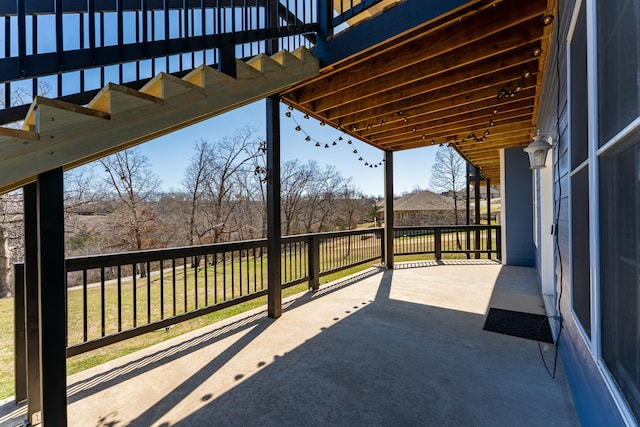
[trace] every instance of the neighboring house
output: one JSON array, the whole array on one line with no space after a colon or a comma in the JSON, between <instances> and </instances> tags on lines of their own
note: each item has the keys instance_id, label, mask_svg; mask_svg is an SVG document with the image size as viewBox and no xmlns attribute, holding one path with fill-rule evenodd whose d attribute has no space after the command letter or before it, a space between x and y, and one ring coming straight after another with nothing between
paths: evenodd
<instances>
[{"instance_id":1,"label":"neighboring house","mask_svg":"<svg viewBox=\"0 0 640 427\"><path fill-rule=\"evenodd\" d=\"M500 187L498 186L491 186L490 189L490 198L493 199L500 198ZM487 186L480 186L480 197L483 201L487 199ZM471 186L470 191L471 197L470 197L472 200L474 192L474 188L475 187Z\"/></svg>"},{"instance_id":2,"label":"neighboring house","mask_svg":"<svg viewBox=\"0 0 640 427\"><path fill-rule=\"evenodd\" d=\"M500 198L500 186L491 186L490 196L492 200L493 199ZM480 185L480 200L486 200L487 188L488 187ZM465 189L457 192L457 196L458 200L465 200L466 193ZM473 203L474 195L474 186L470 184L470 199ZM447 192L439 193L444 196L452 197L452 191L447 191Z\"/></svg>"},{"instance_id":3,"label":"neighboring house","mask_svg":"<svg viewBox=\"0 0 640 427\"><path fill-rule=\"evenodd\" d=\"M394 200L394 225L400 226L450 225L456 222L453 200L449 197L434 193L430 191L425 190L411 193ZM463 223L465 219L464 203L458 202L458 223ZM384 213L382 208L377 214L378 221L384 221ZM383 201L379 201L376 205L383 207Z\"/></svg>"}]
</instances>

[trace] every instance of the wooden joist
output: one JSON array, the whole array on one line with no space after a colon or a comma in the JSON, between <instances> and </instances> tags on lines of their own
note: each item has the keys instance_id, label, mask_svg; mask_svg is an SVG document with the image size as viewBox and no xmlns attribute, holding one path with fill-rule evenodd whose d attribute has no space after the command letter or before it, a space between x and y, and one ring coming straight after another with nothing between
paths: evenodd
<instances>
[{"instance_id":1,"label":"wooden joist","mask_svg":"<svg viewBox=\"0 0 640 427\"><path fill-rule=\"evenodd\" d=\"M550 0L534 0L522 3L516 0L471 0L450 14L443 15L321 70L320 75L284 92L282 96L286 102L305 113L380 149L395 151L451 143L471 164L482 167L482 174L499 184L499 149L526 145L535 133L535 119L553 25L545 25L542 18L553 13L555 3ZM483 136L488 129L491 135L472 149L466 140L467 135ZM518 137L513 137L511 130L519 131ZM339 42L339 34L332 43Z\"/></svg>"}]
</instances>

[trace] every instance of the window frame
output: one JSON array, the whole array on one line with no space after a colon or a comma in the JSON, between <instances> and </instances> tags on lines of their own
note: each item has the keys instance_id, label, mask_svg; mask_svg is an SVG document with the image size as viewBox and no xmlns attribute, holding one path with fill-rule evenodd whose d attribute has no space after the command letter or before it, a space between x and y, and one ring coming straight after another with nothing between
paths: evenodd
<instances>
[{"instance_id":1,"label":"window frame","mask_svg":"<svg viewBox=\"0 0 640 427\"><path fill-rule=\"evenodd\" d=\"M627 404L625 398L608 368L604 362L602 355L601 305L600 248L600 202L599 191L600 181L599 170L600 158L611 149L640 129L640 116L633 121L600 147L599 142L599 104L598 67L597 8L596 0L576 0L576 8L584 1L586 2L587 38L587 74L588 110L588 138L589 142L588 159L594 159L590 162L589 175L589 190L590 194L589 209L589 216L590 224L589 229L592 296L592 326L591 353L621 415L628 425L633 425L638 421Z\"/></svg>"},{"instance_id":2,"label":"window frame","mask_svg":"<svg viewBox=\"0 0 640 427\"><path fill-rule=\"evenodd\" d=\"M585 344L590 351L593 358L597 360L594 344L599 338L599 334L594 336L595 323L598 323L594 311L595 302L594 297L594 275L591 249L593 245L591 238L591 230L592 221L591 214L592 192L593 188L590 176L589 177L589 189L588 193L589 199L589 242L590 248L589 259L584 261L589 263L590 291L590 332L586 330L574 307L573 291L574 287L573 274L574 269L573 226L573 193L572 189L574 176L581 172L585 168L589 168L589 175L593 169L590 161L591 131L589 124L587 129L588 141L587 158L573 168L573 148L572 143L573 139L572 104L572 93L571 86L572 68L571 55L573 39L577 25L583 1L577 0L574 6L568 31L566 43L567 69L566 73L567 81L567 111L568 125L567 129L568 139L567 155L569 168L567 189L569 202L568 213L568 224L570 236L568 244L569 250L569 283L571 283L571 291L569 296L572 319L578 328ZM588 61L586 73L588 112L591 105L592 94L589 89L591 72ZM588 6L585 2L585 14L587 38L587 44L585 48L587 52L587 62L589 58L589 33Z\"/></svg>"}]
</instances>

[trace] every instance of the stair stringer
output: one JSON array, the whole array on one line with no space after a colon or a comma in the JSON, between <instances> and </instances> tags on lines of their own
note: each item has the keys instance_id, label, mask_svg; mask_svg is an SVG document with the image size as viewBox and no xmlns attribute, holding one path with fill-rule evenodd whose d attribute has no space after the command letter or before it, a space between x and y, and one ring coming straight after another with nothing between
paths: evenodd
<instances>
[{"instance_id":1,"label":"stair stringer","mask_svg":"<svg viewBox=\"0 0 640 427\"><path fill-rule=\"evenodd\" d=\"M236 61L236 79L207 66L200 66L181 79L165 73L158 74L139 91L111 83L107 84L86 107L41 97L37 97L32 104L22 130L0 128L0 195L36 179L37 175L61 166L70 169L172 132L282 91L319 73L319 62L306 48L300 48L292 53L280 52L272 57L261 55L247 63Z\"/></svg>"}]
</instances>

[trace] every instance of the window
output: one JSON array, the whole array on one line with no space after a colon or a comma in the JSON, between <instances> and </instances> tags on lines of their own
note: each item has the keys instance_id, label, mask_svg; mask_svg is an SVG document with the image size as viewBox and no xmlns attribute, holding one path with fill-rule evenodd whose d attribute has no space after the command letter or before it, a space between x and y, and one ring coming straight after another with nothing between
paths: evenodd
<instances>
[{"instance_id":1,"label":"window","mask_svg":"<svg viewBox=\"0 0 640 427\"><path fill-rule=\"evenodd\" d=\"M598 145L602 147L616 137L616 142L606 148L598 157L599 174L600 250L600 319L602 359L626 400L631 411L640 419L640 127L628 128L640 115L640 32L637 24L640 20L640 3L636 0L611 0L606 2L596 2L598 82Z\"/></svg>"},{"instance_id":2,"label":"window","mask_svg":"<svg viewBox=\"0 0 640 427\"><path fill-rule=\"evenodd\" d=\"M640 33L637 26L640 21L640 3L636 0L610 0L596 2L597 7L598 61L599 131L599 146L603 145L640 115Z\"/></svg>"},{"instance_id":3,"label":"window","mask_svg":"<svg viewBox=\"0 0 640 427\"><path fill-rule=\"evenodd\" d=\"M571 37L569 46L570 116L570 134L571 176L570 180L571 192L571 248L572 308L585 333L591 339L591 293L590 270L589 221L589 164L584 162L588 160L588 136L587 119L588 115L587 78L587 36L585 2L583 1L580 7L575 27Z\"/></svg>"},{"instance_id":4,"label":"window","mask_svg":"<svg viewBox=\"0 0 640 427\"><path fill-rule=\"evenodd\" d=\"M585 1L583 1L580 8L574 31L571 37L569 50L570 70L570 109L571 131L571 169L573 170L583 163L588 157L588 131L587 124L588 110L587 95L588 91L587 84L587 37L586 24Z\"/></svg>"},{"instance_id":5,"label":"window","mask_svg":"<svg viewBox=\"0 0 640 427\"><path fill-rule=\"evenodd\" d=\"M600 182L601 300L602 357L626 398L632 411L640 418L640 131L633 136L608 151L600 157Z\"/></svg>"},{"instance_id":6,"label":"window","mask_svg":"<svg viewBox=\"0 0 640 427\"><path fill-rule=\"evenodd\" d=\"M589 258L590 260L589 229L589 184L588 167L584 167L571 177L571 214L572 260L571 276L572 280L572 301L573 309L586 334L591 338L591 312Z\"/></svg>"}]
</instances>

